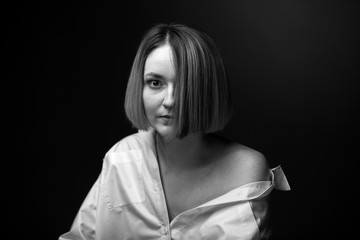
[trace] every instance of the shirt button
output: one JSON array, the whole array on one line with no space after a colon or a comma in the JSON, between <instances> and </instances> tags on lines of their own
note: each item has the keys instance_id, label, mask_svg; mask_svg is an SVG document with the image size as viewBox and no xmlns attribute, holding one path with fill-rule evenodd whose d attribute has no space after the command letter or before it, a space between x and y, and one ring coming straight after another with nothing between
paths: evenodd
<instances>
[{"instance_id":1,"label":"shirt button","mask_svg":"<svg viewBox=\"0 0 360 240\"><path fill-rule=\"evenodd\" d=\"M162 227L161 231L163 235L167 235L168 231L168 228L166 227Z\"/></svg>"}]
</instances>

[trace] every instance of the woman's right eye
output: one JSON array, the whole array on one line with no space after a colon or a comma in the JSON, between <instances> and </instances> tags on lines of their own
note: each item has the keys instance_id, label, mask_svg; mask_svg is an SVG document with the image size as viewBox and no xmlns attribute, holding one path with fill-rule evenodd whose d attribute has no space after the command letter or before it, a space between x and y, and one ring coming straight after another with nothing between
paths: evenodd
<instances>
[{"instance_id":1,"label":"woman's right eye","mask_svg":"<svg viewBox=\"0 0 360 240\"><path fill-rule=\"evenodd\" d=\"M160 80L156 80L152 79L151 80L147 80L146 83L152 88L156 88L154 89L160 88L163 86L162 82Z\"/></svg>"}]
</instances>

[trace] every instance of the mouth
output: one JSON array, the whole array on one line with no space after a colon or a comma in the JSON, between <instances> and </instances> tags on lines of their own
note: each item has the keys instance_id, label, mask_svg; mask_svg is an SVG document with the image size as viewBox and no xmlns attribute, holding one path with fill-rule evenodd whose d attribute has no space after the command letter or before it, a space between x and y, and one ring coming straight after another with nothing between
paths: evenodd
<instances>
[{"instance_id":1,"label":"mouth","mask_svg":"<svg viewBox=\"0 0 360 240\"><path fill-rule=\"evenodd\" d=\"M161 115L160 118L169 119L173 119L173 115Z\"/></svg>"}]
</instances>

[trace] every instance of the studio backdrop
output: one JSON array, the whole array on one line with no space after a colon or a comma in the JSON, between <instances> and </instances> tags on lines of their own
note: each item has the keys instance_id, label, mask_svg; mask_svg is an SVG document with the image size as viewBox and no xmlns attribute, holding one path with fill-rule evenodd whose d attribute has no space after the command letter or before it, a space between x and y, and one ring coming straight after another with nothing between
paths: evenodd
<instances>
[{"instance_id":1,"label":"studio backdrop","mask_svg":"<svg viewBox=\"0 0 360 240\"><path fill-rule=\"evenodd\" d=\"M355 154L357 134L355 117L358 110L359 46L359 4L355 1L205 1L198 1L51 1L37 2L29 1L10 3L3 8L4 43L2 47L3 66L2 110L4 114L3 159L4 163L6 227L12 239L26 239L22 235L32 239L55 239L69 229L78 209L101 170L102 160L107 150L120 139L136 131L125 118L123 103L128 78L137 47L144 31L156 23L179 22L204 31L211 36L221 51L231 83L234 111L231 123L219 134L261 151L267 158L271 167L282 165L292 189L290 192L274 192L271 201L271 214L274 239L328 239L335 235L345 239L352 234L353 212L357 208L353 182L357 171L354 166L358 158Z\"/></svg>"}]
</instances>

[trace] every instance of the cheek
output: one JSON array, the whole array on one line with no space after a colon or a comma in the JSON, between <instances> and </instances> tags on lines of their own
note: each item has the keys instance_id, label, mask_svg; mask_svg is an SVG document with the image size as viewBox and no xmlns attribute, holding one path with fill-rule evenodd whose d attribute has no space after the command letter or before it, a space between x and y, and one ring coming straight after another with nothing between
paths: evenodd
<instances>
[{"instance_id":1,"label":"cheek","mask_svg":"<svg viewBox=\"0 0 360 240\"><path fill-rule=\"evenodd\" d=\"M156 98L152 95L148 93L148 92L144 90L143 95L143 103L147 117L152 117L150 116L154 115L155 111L157 108Z\"/></svg>"}]
</instances>

